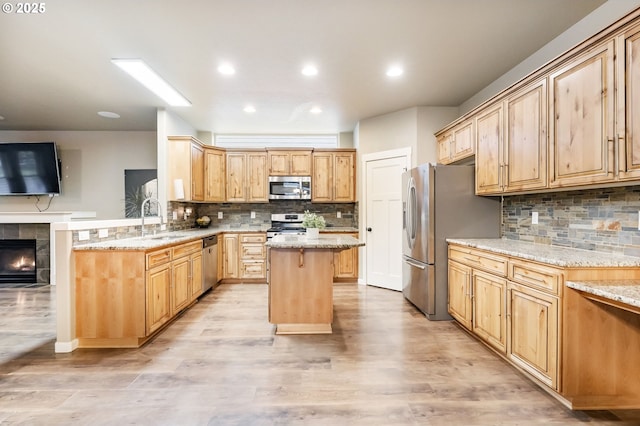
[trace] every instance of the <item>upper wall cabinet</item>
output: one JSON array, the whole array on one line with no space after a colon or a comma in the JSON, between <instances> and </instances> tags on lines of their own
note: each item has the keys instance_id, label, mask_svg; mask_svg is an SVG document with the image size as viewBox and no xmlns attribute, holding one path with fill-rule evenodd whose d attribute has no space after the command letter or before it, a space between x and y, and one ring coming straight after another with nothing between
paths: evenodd
<instances>
[{"instance_id":1,"label":"upper wall cabinet","mask_svg":"<svg viewBox=\"0 0 640 426\"><path fill-rule=\"evenodd\" d=\"M167 168L168 174L167 181L169 200L204 201L204 149L202 144L195 138L188 136L169 136L167 146ZM185 194L176 193L176 190L183 192ZM184 194L184 199L180 196Z\"/></svg>"},{"instance_id":2,"label":"upper wall cabinet","mask_svg":"<svg viewBox=\"0 0 640 426\"><path fill-rule=\"evenodd\" d=\"M611 40L588 51L551 74L550 79L550 96L552 100L549 115L554 118L550 122L550 159L553 166L550 187L577 186L610 181L614 180L614 41Z\"/></svg>"},{"instance_id":3,"label":"upper wall cabinet","mask_svg":"<svg viewBox=\"0 0 640 426\"><path fill-rule=\"evenodd\" d=\"M437 136L437 141L438 163L444 164L448 164L468 158L473 156L475 150L474 119L469 119L457 125L452 129L444 133Z\"/></svg>"},{"instance_id":4,"label":"upper wall cabinet","mask_svg":"<svg viewBox=\"0 0 640 426\"><path fill-rule=\"evenodd\" d=\"M504 165L504 105L502 101L490 106L478 114L475 119L476 139L477 143L476 148L476 193L485 195L502 193L504 188L504 177L503 173Z\"/></svg>"},{"instance_id":5,"label":"upper wall cabinet","mask_svg":"<svg viewBox=\"0 0 640 426\"><path fill-rule=\"evenodd\" d=\"M355 150L348 150L333 150L329 151L321 150L314 150L312 155L313 161L312 188L312 202L355 202L355 160L356 162Z\"/></svg>"},{"instance_id":6,"label":"upper wall cabinet","mask_svg":"<svg viewBox=\"0 0 640 426\"><path fill-rule=\"evenodd\" d=\"M226 170L226 156L224 150L212 147L205 147L205 159L204 163L205 183L205 202L225 202Z\"/></svg>"},{"instance_id":7,"label":"upper wall cabinet","mask_svg":"<svg viewBox=\"0 0 640 426\"><path fill-rule=\"evenodd\" d=\"M227 201L232 202L268 202L267 152L263 151L239 151L227 150L226 175L226 191Z\"/></svg>"},{"instance_id":8,"label":"upper wall cabinet","mask_svg":"<svg viewBox=\"0 0 640 426\"><path fill-rule=\"evenodd\" d=\"M616 109L616 137L617 141L616 146L618 150L616 157L617 164L615 168L621 180L640 179L640 24L620 34L616 39L617 55L617 90L616 97L617 102Z\"/></svg>"},{"instance_id":9,"label":"upper wall cabinet","mask_svg":"<svg viewBox=\"0 0 640 426\"><path fill-rule=\"evenodd\" d=\"M312 150L308 149L304 149L302 150L268 150L268 157L269 175L274 176L311 176L312 160Z\"/></svg>"}]
</instances>

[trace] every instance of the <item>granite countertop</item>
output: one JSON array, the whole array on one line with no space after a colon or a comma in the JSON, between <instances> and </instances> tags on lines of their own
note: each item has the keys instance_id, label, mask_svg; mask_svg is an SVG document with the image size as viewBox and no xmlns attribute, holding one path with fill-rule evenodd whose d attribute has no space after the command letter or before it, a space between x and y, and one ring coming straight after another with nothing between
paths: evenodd
<instances>
[{"instance_id":1,"label":"granite countertop","mask_svg":"<svg viewBox=\"0 0 640 426\"><path fill-rule=\"evenodd\" d=\"M352 227L343 227L327 226L326 228L320 229L320 233L357 233L359 232L358 228Z\"/></svg>"},{"instance_id":2,"label":"granite countertop","mask_svg":"<svg viewBox=\"0 0 640 426\"><path fill-rule=\"evenodd\" d=\"M349 235L321 235L317 238L311 239L304 235L291 235L283 234L274 237L265 244L268 247L278 249L298 248L319 249L346 249L354 247L365 246L363 242Z\"/></svg>"},{"instance_id":3,"label":"granite countertop","mask_svg":"<svg viewBox=\"0 0 640 426\"><path fill-rule=\"evenodd\" d=\"M153 249L169 245L174 245L178 243L184 243L227 232L266 232L266 227L261 228L251 227L242 227L234 228L219 227L215 228L195 228L187 230L159 233L154 235L150 234L146 236L96 242L78 245L73 247L74 250L144 250Z\"/></svg>"},{"instance_id":4,"label":"granite countertop","mask_svg":"<svg viewBox=\"0 0 640 426\"><path fill-rule=\"evenodd\" d=\"M640 267L640 257L622 255L618 254L585 250L556 246L552 246L514 240L502 239L455 239L446 239L447 242L497 253L540 262L561 267Z\"/></svg>"},{"instance_id":5,"label":"granite countertop","mask_svg":"<svg viewBox=\"0 0 640 426\"><path fill-rule=\"evenodd\" d=\"M601 281L567 281L566 286L580 291L616 301L638 308L640 308L640 280L605 280Z\"/></svg>"}]
</instances>

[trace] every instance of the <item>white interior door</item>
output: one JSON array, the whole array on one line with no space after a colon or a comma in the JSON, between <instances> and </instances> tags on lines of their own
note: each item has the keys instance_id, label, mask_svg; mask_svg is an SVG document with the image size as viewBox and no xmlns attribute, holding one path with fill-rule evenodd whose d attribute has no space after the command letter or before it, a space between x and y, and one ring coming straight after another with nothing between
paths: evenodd
<instances>
[{"instance_id":1,"label":"white interior door","mask_svg":"<svg viewBox=\"0 0 640 426\"><path fill-rule=\"evenodd\" d=\"M399 291L402 291L402 234L401 177L408 164L408 155L397 156L366 161L366 215L365 220L366 284Z\"/></svg>"}]
</instances>

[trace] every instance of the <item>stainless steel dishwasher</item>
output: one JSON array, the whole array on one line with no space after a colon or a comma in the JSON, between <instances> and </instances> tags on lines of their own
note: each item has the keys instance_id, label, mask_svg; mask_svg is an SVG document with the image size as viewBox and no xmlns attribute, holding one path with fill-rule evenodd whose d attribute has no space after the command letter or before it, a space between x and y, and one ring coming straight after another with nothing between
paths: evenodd
<instances>
[{"instance_id":1,"label":"stainless steel dishwasher","mask_svg":"<svg viewBox=\"0 0 640 426\"><path fill-rule=\"evenodd\" d=\"M218 255L217 242L218 238L216 234L212 236L203 238L203 267L204 271L203 282L203 293L208 290L216 286L218 282L218 276L217 272L218 268Z\"/></svg>"}]
</instances>

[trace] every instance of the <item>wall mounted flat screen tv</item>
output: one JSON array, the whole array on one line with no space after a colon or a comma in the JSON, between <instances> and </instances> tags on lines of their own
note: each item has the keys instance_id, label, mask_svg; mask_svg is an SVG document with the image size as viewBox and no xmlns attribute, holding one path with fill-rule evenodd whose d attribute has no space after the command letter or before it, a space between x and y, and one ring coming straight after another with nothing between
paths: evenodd
<instances>
[{"instance_id":1,"label":"wall mounted flat screen tv","mask_svg":"<svg viewBox=\"0 0 640 426\"><path fill-rule=\"evenodd\" d=\"M56 144L52 142L34 142L32 143L0 143L0 195L55 195L60 193L60 166L57 154Z\"/></svg>"}]
</instances>

